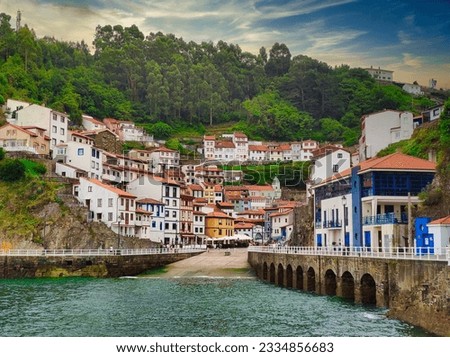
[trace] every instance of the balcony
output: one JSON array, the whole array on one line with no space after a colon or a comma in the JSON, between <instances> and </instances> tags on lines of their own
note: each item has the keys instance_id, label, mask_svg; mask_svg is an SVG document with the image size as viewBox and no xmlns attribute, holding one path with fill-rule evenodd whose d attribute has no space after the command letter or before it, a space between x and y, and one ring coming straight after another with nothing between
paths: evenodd
<instances>
[{"instance_id":1,"label":"balcony","mask_svg":"<svg viewBox=\"0 0 450 357\"><path fill-rule=\"evenodd\" d=\"M363 225L372 225L395 224L407 224L408 222L408 218L406 212L404 212L400 214L402 215L396 215L393 213L380 214L373 216L367 216L363 217L362 222Z\"/></svg>"},{"instance_id":2,"label":"balcony","mask_svg":"<svg viewBox=\"0 0 450 357\"><path fill-rule=\"evenodd\" d=\"M323 228L332 228L330 229L337 228L342 228L342 220L332 220L330 221L324 221L323 224Z\"/></svg>"}]
</instances>

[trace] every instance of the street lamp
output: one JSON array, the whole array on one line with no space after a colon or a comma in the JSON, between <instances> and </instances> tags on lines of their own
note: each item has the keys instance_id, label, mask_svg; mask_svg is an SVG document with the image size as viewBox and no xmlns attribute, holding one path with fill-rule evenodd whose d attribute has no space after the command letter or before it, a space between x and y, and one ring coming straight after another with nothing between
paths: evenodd
<instances>
[{"instance_id":1,"label":"street lamp","mask_svg":"<svg viewBox=\"0 0 450 357\"><path fill-rule=\"evenodd\" d=\"M343 239L344 245L346 248L346 209L347 199L345 195L343 197L342 195L343 213Z\"/></svg>"}]
</instances>

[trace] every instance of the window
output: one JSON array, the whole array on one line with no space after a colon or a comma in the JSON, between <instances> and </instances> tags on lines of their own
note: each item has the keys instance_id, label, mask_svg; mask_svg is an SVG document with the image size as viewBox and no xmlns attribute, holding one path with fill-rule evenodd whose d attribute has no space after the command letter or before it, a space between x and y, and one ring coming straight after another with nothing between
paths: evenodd
<instances>
[{"instance_id":1,"label":"window","mask_svg":"<svg viewBox=\"0 0 450 357\"><path fill-rule=\"evenodd\" d=\"M337 158L342 158L343 156L343 154L342 153L338 153L337 156Z\"/></svg>"},{"instance_id":2,"label":"window","mask_svg":"<svg viewBox=\"0 0 450 357\"><path fill-rule=\"evenodd\" d=\"M84 148L78 148L77 152L78 156L84 156Z\"/></svg>"},{"instance_id":3,"label":"window","mask_svg":"<svg viewBox=\"0 0 450 357\"><path fill-rule=\"evenodd\" d=\"M61 135L65 135L65 129L64 128L60 128L60 133Z\"/></svg>"},{"instance_id":4,"label":"window","mask_svg":"<svg viewBox=\"0 0 450 357\"><path fill-rule=\"evenodd\" d=\"M113 221L113 213L112 212L108 212L108 221Z\"/></svg>"},{"instance_id":5,"label":"window","mask_svg":"<svg viewBox=\"0 0 450 357\"><path fill-rule=\"evenodd\" d=\"M165 217L169 217L169 211L166 210L165 213Z\"/></svg>"},{"instance_id":6,"label":"window","mask_svg":"<svg viewBox=\"0 0 450 357\"><path fill-rule=\"evenodd\" d=\"M102 207L102 199L98 199L97 201L97 205L98 207Z\"/></svg>"},{"instance_id":7,"label":"window","mask_svg":"<svg viewBox=\"0 0 450 357\"><path fill-rule=\"evenodd\" d=\"M177 188L173 188L173 197L177 197Z\"/></svg>"},{"instance_id":8,"label":"window","mask_svg":"<svg viewBox=\"0 0 450 357\"><path fill-rule=\"evenodd\" d=\"M177 230L177 224L175 223L172 224L172 229L175 230Z\"/></svg>"},{"instance_id":9,"label":"window","mask_svg":"<svg viewBox=\"0 0 450 357\"><path fill-rule=\"evenodd\" d=\"M172 217L175 218L176 218L177 214L177 212L176 211L172 211Z\"/></svg>"},{"instance_id":10,"label":"window","mask_svg":"<svg viewBox=\"0 0 450 357\"><path fill-rule=\"evenodd\" d=\"M92 192L92 186L88 186L88 192Z\"/></svg>"},{"instance_id":11,"label":"window","mask_svg":"<svg viewBox=\"0 0 450 357\"><path fill-rule=\"evenodd\" d=\"M169 196L170 190L169 192L170 188L169 187L165 187L165 196L168 197L169 197Z\"/></svg>"},{"instance_id":12,"label":"window","mask_svg":"<svg viewBox=\"0 0 450 357\"><path fill-rule=\"evenodd\" d=\"M65 119L62 115L60 119L61 123L65 123Z\"/></svg>"},{"instance_id":13,"label":"window","mask_svg":"<svg viewBox=\"0 0 450 357\"><path fill-rule=\"evenodd\" d=\"M156 228L156 222L154 221L152 221L152 228Z\"/></svg>"},{"instance_id":14,"label":"window","mask_svg":"<svg viewBox=\"0 0 450 357\"><path fill-rule=\"evenodd\" d=\"M333 172L338 172L339 168L339 165L335 164L334 166L333 164Z\"/></svg>"},{"instance_id":15,"label":"window","mask_svg":"<svg viewBox=\"0 0 450 357\"><path fill-rule=\"evenodd\" d=\"M109 198L108 201L108 207L113 207L113 198Z\"/></svg>"},{"instance_id":16,"label":"window","mask_svg":"<svg viewBox=\"0 0 450 357\"><path fill-rule=\"evenodd\" d=\"M177 206L177 202L178 201L174 200L173 199L172 206L176 207Z\"/></svg>"},{"instance_id":17,"label":"window","mask_svg":"<svg viewBox=\"0 0 450 357\"><path fill-rule=\"evenodd\" d=\"M165 223L165 229L168 230L169 228L169 223Z\"/></svg>"},{"instance_id":18,"label":"window","mask_svg":"<svg viewBox=\"0 0 450 357\"><path fill-rule=\"evenodd\" d=\"M57 133L57 127L56 126L52 126L52 133Z\"/></svg>"}]
</instances>

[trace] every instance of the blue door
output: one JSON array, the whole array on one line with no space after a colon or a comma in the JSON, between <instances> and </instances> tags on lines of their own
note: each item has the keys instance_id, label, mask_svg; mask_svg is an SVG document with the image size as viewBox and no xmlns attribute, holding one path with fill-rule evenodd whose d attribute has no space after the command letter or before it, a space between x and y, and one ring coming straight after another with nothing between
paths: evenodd
<instances>
[{"instance_id":1,"label":"blue door","mask_svg":"<svg viewBox=\"0 0 450 357\"><path fill-rule=\"evenodd\" d=\"M371 246L371 232L369 231L364 231L364 246L368 248L372 247Z\"/></svg>"},{"instance_id":2,"label":"blue door","mask_svg":"<svg viewBox=\"0 0 450 357\"><path fill-rule=\"evenodd\" d=\"M345 246L348 247L350 246L350 233L348 232L345 233L344 242Z\"/></svg>"},{"instance_id":3,"label":"blue door","mask_svg":"<svg viewBox=\"0 0 450 357\"><path fill-rule=\"evenodd\" d=\"M322 234L317 234L317 246L320 247L322 246Z\"/></svg>"},{"instance_id":4,"label":"blue door","mask_svg":"<svg viewBox=\"0 0 450 357\"><path fill-rule=\"evenodd\" d=\"M417 236L416 241L416 253L417 255L430 254L434 254L434 235L429 233L422 233Z\"/></svg>"}]
</instances>

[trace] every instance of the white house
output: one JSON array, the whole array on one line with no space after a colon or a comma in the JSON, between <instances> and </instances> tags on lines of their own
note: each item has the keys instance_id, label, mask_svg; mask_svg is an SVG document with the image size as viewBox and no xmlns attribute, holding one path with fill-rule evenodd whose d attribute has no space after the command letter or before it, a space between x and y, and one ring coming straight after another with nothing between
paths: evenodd
<instances>
[{"instance_id":1,"label":"white house","mask_svg":"<svg viewBox=\"0 0 450 357\"><path fill-rule=\"evenodd\" d=\"M160 147L150 152L150 165L152 165L152 170L156 173L163 173L163 171L179 167L180 158L180 154L178 151L169 149L164 147Z\"/></svg>"},{"instance_id":2,"label":"white house","mask_svg":"<svg viewBox=\"0 0 450 357\"><path fill-rule=\"evenodd\" d=\"M147 174L146 174L130 182L127 186L127 191L136 196L138 199L149 198L159 201L165 204L164 244L177 244L181 242L179 234L180 230L179 224L181 219L180 212L181 203L180 198L181 193L179 184L172 180Z\"/></svg>"},{"instance_id":3,"label":"white house","mask_svg":"<svg viewBox=\"0 0 450 357\"><path fill-rule=\"evenodd\" d=\"M249 145L249 160L252 161L259 161L257 162L269 160L268 159L268 147L265 145L260 144L258 145Z\"/></svg>"},{"instance_id":4,"label":"white house","mask_svg":"<svg viewBox=\"0 0 450 357\"><path fill-rule=\"evenodd\" d=\"M359 140L359 146L360 160L361 162L369 158L376 156L379 151L385 148L390 144L403 140L408 139L412 136L414 128L413 121L413 114L409 112L404 112L392 110L385 110L380 112L369 114L362 117L361 122L361 136Z\"/></svg>"},{"instance_id":5,"label":"white house","mask_svg":"<svg viewBox=\"0 0 450 357\"><path fill-rule=\"evenodd\" d=\"M102 122L93 118L93 117L83 114L82 117L82 124L85 129L89 131L93 131L98 130L105 129L107 128L105 124Z\"/></svg>"},{"instance_id":6,"label":"white house","mask_svg":"<svg viewBox=\"0 0 450 357\"><path fill-rule=\"evenodd\" d=\"M112 186L103 183L98 180L80 177L79 184L74 185L74 195L89 211L89 215L88 220L103 222L116 233L120 232L120 236L135 236L135 226L136 196Z\"/></svg>"},{"instance_id":7,"label":"white house","mask_svg":"<svg viewBox=\"0 0 450 357\"><path fill-rule=\"evenodd\" d=\"M16 113L17 111L29 106L31 103L26 102L12 99L7 99L7 100L4 106L4 110L6 117L7 121L12 121L13 123L16 118Z\"/></svg>"},{"instance_id":8,"label":"white house","mask_svg":"<svg viewBox=\"0 0 450 357\"><path fill-rule=\"evenodd\" d=\"M165 218L165 204L154 199L148 198L136 200L136 236L142 239L149 239L155 242L162 243L164 240Z\"/></svg>"},{"instance_id":9,"label":"white house","mask_svg":"<svg viewBox=\"0 0 450 357\"><path fill-rule=\"evenodd\" d=\"M347 150L333 145L328 145L313 151L312 161L314 165L311 166L310 180L315 184L316 184L340 172L350 168L351 164L351 155Z\"/></svg>"},{"instance_id":10,"label":"white house","mask_svg":"<svg viewBox=\"0 0 450 357\"><path fill-rule=\"evenodd\" d=\"M282 209L277 212L270 214L271 226L271 239L275 241L285 242L290 239L292 231L293 231L294 213L293 209Z\"/></svg>"},{"instance_id":11,"label":"white house","mask_svg":"<svg viewBox=\"0 0 450 357\"><path fill-rule=\"evenodd\" d=\"M434 248L449 248L450 230L450 215L433 221L432 221L427 224L428 226L429 233L433 234L434 242Z\"/></svg>"},{"instance_id":12,"label":"white house","mask_svg":"<svg viewBox=\"0 0 450 357\"><path fill-rule=\"evenodd\" d=\"M216 142L215 147L215 160L219 161L220 162L225 162L237 160L236 153L236 148L235 144L231 141L227 141L223 140L225 141L220 141Z\"/></svg>"},{"instance_id":13,"label":"white house","mask_svg":"<svg viewBox=\"0 0 450 357\"><path fill-rule=\"evenodd\" d=\"M248 140L247 136L243 133L239 132L235 132L234 134L233 132L232 140L235 145L236 150L235 151L235 160L242 161L240 162L245 162L248 160L249 150L248 144Z\"/></svg>"},{"instance_id":14,"label":"white house","mask_svg":"<svg viewBox=\"0 0 450 357\"><path fill-rule=\"evenodd\" d=\"M59 163L66 165L57 165L57 174L63 176L75 178L79 176L78 172L72 168L86 172L89 178L94 178L102 181L103 169L103 151L89 144L72 141L69 141L65 143L57 144L53 153L53 159Z\"/></svg>"},{"instance_id":15,"label":"white house","mask_svg":"<svg viewBox=\"0 0 450 357\"><path fill-rule=\"evenodd\" d=\"M46 107L34 104L32 104L17 111L16 114L15 124L21 126L38 126L47 130L48 135L51 139L50 146L53 151L57 144L66 142L68 139L68 127L69 119L67 114L56 111Z\"/></svg>"},{"instance_id":16,"label":"white house","mask_svg":"<svg viewBox=\"0 0 450 357\"><path fill-rule=\"evenodd\" d=\"M424 94L420 85L418 84L411 84L407 83L402 86L402 88L403 90L408 93L414 95L419 96Z\"/></svg>"},{"instance_id":17,"label":"white house","mask_svg":"<svg viewBox=\"0 0 450 357\"><path fill-rule=\"evenodd\" d=\"M444 110L444 106L442 105L438 105L431 108L429 108L421 113L422 115L423 122L427 122L432 121L439 119Z\"/></svg>"},{"instance_id":18,"label":"white house","mask_svg":"<svg viewBox=\"0 0 450 357\"><path fill-rule=\"evenodd\" d=\"M392 82L393 80L393 71L389 70L382 69L379 67L374 69L372 65L370 68L365 68L366 71L375 79L381 81Z\"/></svg>"},{"instance_id":19,"label":"white house","mask_svg":"<svg viewBox=\"0 0 450 357\"><path fill-rule=\"evenodd\" d=\"M215 136L209 136L205 135L203 138L203 151L204 159L207 160L214 160L215 158L215 145L216 141L215 140Z\"/></svg>"}]
</instances>

